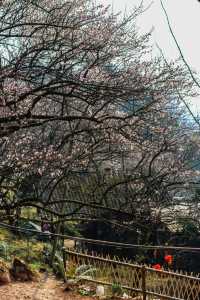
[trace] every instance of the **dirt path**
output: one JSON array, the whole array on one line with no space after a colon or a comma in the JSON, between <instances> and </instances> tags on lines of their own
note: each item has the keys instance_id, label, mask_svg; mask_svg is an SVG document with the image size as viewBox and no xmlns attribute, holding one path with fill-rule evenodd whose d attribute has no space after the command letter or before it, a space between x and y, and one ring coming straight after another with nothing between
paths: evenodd
<instances>
[{"instance_id":1,"label":"dirt path","mask_svg":"<svg viewBox=\"0 0 200 300\"><path fill-rule=\"evenodd\" d=\"M64 292L64 284L53 277L44 278L41 278L40 282L24 282L26 283L18 282L12 283L4 286L0 286L0 299L3 300L95 300L94 298L88 297L83 297L77 294L70 292Z\"/></svg>"}]
</instances>

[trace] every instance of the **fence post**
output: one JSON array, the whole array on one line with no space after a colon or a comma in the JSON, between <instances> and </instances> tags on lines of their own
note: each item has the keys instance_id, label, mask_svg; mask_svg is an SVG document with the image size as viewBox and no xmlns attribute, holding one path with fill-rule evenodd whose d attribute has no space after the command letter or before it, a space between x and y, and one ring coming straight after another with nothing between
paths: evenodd
<instances>
[{"instance_id":1,"label":"fence post","mask_svg":"<svg viewBox=\"0 0 200 300\"><path fill-rule=\"evenodd\" d=\"M146 300L146 270L145 266L142 266L141 270L142 280L142 290L143 300Z\"/></svg>"},{"instance_id":2,"label":"fence post","mask_svg":"<svg viewBox=\"0 0 200 300\"><path fill-rule=\"evenodd\" d=\"M63 263L65 271L66 271L66 254L65 247L62 248L63 259Z\"/></svg>"},{"instance_id":3,"label":"fence post","mask_svg":"<svg viewBox=\"0 0 200 300\"><path fill-rule=\"evenodd\" d=\"M66 275L66 254L65 247L62 247L62 254L63 260L64 274L64 282L68 281L67 280Z\"/></svg>"}]
</instances>

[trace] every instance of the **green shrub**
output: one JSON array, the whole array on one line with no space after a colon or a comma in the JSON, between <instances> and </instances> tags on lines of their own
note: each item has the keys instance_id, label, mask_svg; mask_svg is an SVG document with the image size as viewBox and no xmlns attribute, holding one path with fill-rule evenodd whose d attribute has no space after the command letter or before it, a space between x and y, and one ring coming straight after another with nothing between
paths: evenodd
<instances>
[{"instance_id":1,"label":"green shrub","mask_svg":"<svg viewBox=\"0 0 200 300\"><path fill-rule=\"evenodd\" d=\"M121 296L123 294L123 290L120 284L118 283L113 283L111 289L113 295L116 296Z\"/></svg>"}]
</instances>

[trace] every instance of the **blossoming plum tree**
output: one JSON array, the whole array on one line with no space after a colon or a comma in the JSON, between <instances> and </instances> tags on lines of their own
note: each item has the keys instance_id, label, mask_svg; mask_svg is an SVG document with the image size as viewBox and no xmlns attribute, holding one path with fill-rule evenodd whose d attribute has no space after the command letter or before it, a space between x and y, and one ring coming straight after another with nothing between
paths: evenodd
<instances>
[{"instance_id":1,"label":"blossoming plum tree","mask_svg":"<svg viewBox=\"0 0 200 300\"><path fill-rule=\"evenodd\" d=\"M193 83L189 81L185 68L173 61L169 66L159 57L154 59L149 55L151 51L149 44L150 33L139 35L135 18L144 11L142 6L136 7L129 16L116 15L107 7L95 4L89 0L77 0L73 1L57 0L50 1L5 0L0 7L0 49L1 53L0 68L0 149L1 153L0 164L0 184L4 194L12 188L16 194L24 178L32 174L44 178L55 186L62 177L77 169L99 169L107 161L114 169L120 165L119 155L128 149L127 159L132 173L131 181L138 199L144 199L149 207L151 198L158 202L164 199L168 186L177 181L185 182L185 176L192 171L186 166L184 158L186 148L185 143L189 141L188 130L183 130L183 126L177 126L180 110L173 99L178 92L184 97L193 94ZM34 200L20 199L6 200L0 203L3 209L6 205L12 208L25 205L43 206L41 196L34 195ZM54 209L48 208L52 213L56 213ZM135 106L130 108L130 102ZM169 112L173 108L174 113Z\"/></svg>"}]
</instances>

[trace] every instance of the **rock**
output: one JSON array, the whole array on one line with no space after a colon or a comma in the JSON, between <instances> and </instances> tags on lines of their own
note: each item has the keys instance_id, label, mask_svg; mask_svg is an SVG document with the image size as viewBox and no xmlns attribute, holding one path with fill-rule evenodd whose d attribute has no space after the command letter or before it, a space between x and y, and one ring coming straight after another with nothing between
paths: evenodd
<instances>
[{"instance_id":1,"label":"rock","mask_svg":"<svg viewBox=\"0 0 200 300\"><path fill-rule=\"evenodd\" d=\"M9 284L11 281L10 274L6 272L5 274L5 272L3 273L0 272L0 284Z\"/></svg>"},{"instance_id":2,"label":"rock","mask_svg":"<svg viewBox=\"0 0 200 300\"><path fill-rule=\"evenodd\" d=\"M123 299L130 299L131 297L125 293L123 293L122 298Z\"/></svg>"},{"instance_id":3,"label":"rock","mask_svg":"<svg viewBox=\"0 0 200 300\"><path fill-rule=\"evenodd\" d=\"M96 296L101 297L103 297L105 294L105 290L103 285L97 285L96 290Z\"/></svg>"},{"instance_id":4,"label":"rock","mask_svg":"<svg viewBox=\"0 0 200 300\"><path fill-rule=\"evenodd\" d=\"M37 278L36 273L35 273L21 260L17 258L14 258L11 270L11 273L13 277L15 280L24 281L35 281Z\"/></svg>"},{"instance_id":5,"label":"rock","mask_svg":"<svg viewBox=\"0 0 200 300\"><path fill-rule=\"evenodd\" d=\"M86 292L90 292L95 293L96 289L96 286L94 284L89 283L85 284L79 285L79 289L85 290Z\"/></svg>"},{"instance_id":6,"label":"rock","mask_svg":"<svg viewBox=\"0 0 200 300\"><path fill-rule=\"evenodd\" d=\"M77 287L78 285L76 280L74 279L68 279L66 283L65 282L65 287L64 291L74 291Z\"/></svg>"},{"instance_id":7,"label":"rock","mask_svg":"<svg viewBox=\"0 0 200 300\"><path fill-rule=\"evenodd\" d=\"M10 283L11 281L9 269L8 265L3 261L0 260L0 283L1 285Z\"/></svg>"}]
</instances>

